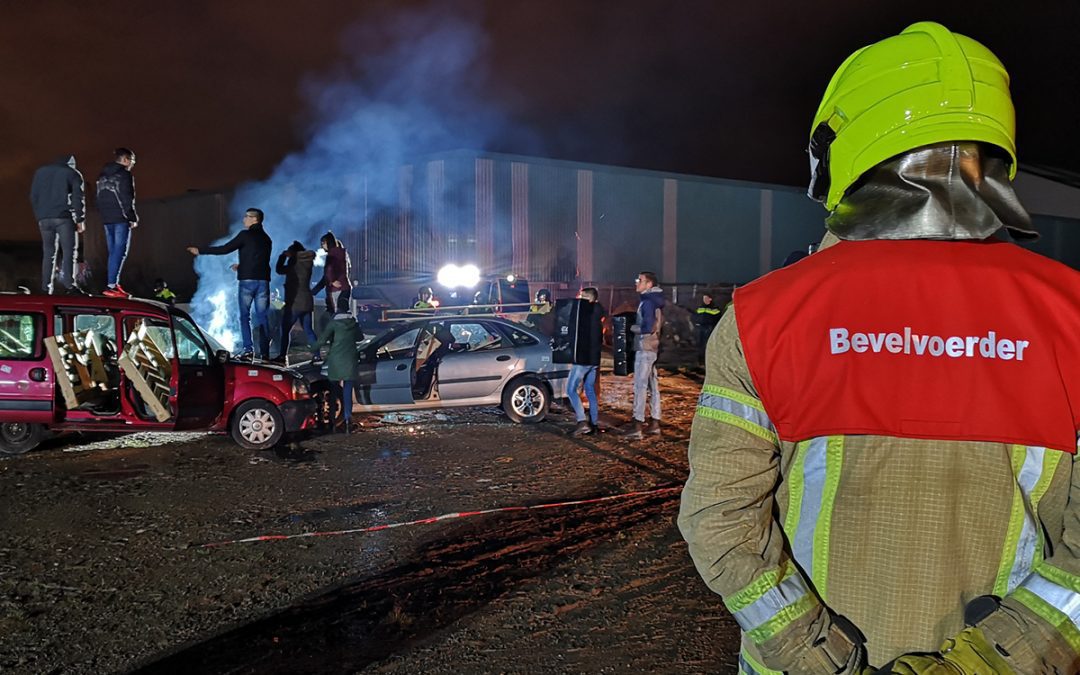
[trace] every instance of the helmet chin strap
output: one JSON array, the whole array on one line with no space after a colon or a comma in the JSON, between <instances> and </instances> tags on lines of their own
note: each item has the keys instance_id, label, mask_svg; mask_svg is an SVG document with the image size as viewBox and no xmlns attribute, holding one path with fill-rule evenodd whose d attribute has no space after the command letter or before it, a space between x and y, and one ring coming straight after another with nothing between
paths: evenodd
<instances>
[{"instance_id":1,"label":"helmet chin strap","mask_svg":"<svg viewBox=\"0 0 1080 675\"><path fill-rule=\"evenodd\" d=\"M864 174L846 194L826 220L826 227L838 237L847 240L901 239L977 240L989 237L1004 228L1016 239L1037 239L1038 234L1013 190L1006 161L976 142L950 142L917 148L880 164Z\"/></svg>"},{"instance_id":2,"label":"helmet chin strap","mask_svg":"<svg viewBox=\"0 0 1080 675\"><path fill-rule=\"evenodd\" d=\"M807 151L809 156L811 179L808 190L808 195L813 201L824 202L828 194L830 184L829 161L829 148L836 137L836 133L831 127L827 121L823 121L814 129Z\"/></svg>"}]
</instances>

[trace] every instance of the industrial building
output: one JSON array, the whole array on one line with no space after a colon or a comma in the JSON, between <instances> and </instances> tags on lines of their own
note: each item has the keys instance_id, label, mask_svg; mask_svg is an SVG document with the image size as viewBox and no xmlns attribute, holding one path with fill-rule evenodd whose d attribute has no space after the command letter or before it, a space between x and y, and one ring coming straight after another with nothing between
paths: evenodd
<instances>
[{"instance_id":1,"label":"industrial building","mask_svg":"<svg viewBox=\"0 0 1080 675\"><path fill-rule=\"evenodd\" d=\"M397 169L395 178L380 177L380 185L393 184L394 196L377 195L372 176L345 174L331 192L337 201L337 233L349 249L355 276L363 284L431 282L441 265L473 263L489 274L510 274L575 288L580 284L628 285L638 270L655 270L665 285L744 283L778 266L789 253L821 239L825 212L799 188L611 166L482 152L456 151L429 156ZM155 277L164 277L181 297L191 297L197 281L186 246L207 244L239 227L237 216L244 207L263 204L230 204L230 192L221 190L138 202L143 225L136 231L124 273L124 286L135 292L148 292ZM1076 177L1034 167L1023 167L1016 181L1017 191L1044 236L1031 248L1080 268L1080 185ZM279 251L297 238L314 248L326 225L312 222L304 233L275 231L275 213L267 208L266 228ZM85 256L100 276L104 273L106 252L100 223L90 222L85 237Z\"/></svg>"}]
</instances>

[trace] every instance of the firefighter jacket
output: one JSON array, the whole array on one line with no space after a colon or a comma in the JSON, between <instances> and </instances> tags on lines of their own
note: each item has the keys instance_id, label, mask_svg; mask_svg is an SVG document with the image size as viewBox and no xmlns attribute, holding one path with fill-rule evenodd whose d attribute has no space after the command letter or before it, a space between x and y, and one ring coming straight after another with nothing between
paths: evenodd
<instances>
[{"instance_id":1,"label":"firefighter jacket","mask_svg":"<svg viewBox=\"0 0 1080 675\"><path fill-rule=\"evenodd\" d=\"M858 635L842 628L849 621L861 631L871 664L879 666L906 652L932 652L964 628L964 606L982 595L1004 599L979 625L1017 673L1080 673L1080 471L1074 471L1080 387L1080 274L1005 242L913 241L842 242L740 289L708 343L706 378L692 427L689 471L678 522L700 575L723 600L743 630L740 672L749 674L852 672Z\"/></svg>"},{"instance_id":2,"label":"firefighter jacket","mask_svg":"<svg viewBox=\"0 0 1080 675\"><path fill-rule=\"evenodd\" d=\"M721 317L723 309L717 306L711 300L708 304L704 303L695 309L695 320L699 328L706 332L710 332L715 328Z\"/></svg>"}]
</instances>

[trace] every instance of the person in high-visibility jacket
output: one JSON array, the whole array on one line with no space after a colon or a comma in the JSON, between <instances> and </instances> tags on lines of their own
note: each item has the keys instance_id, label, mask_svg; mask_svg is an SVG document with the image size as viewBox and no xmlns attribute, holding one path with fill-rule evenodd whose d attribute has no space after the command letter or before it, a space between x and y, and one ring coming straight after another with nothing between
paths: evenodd
<instances>
[{"instance_id":1,"label":"person in high-visibility jacket","mask_svg":"<svg viewBox=\"0 0 1080 675\"><path fill-rule=\"evenodd\" d=\"M694 419L689 449L690 470L677 519L698 570L744 631L738 671L747 675L845 673L1023 674L1080 672L1080 473L1075 462L1080 411L1080 273L1021 248L1011 239L1037 236L1011 185L1017 167L1013 110L1005 67L984 45L935 23L920 23L851 55L833 76L811 126L811 195L830 210L820 251L740 288L708 344L706 377Z\"/></svg>"},{"instance_id":2,"label":"person in high-visibility jacket","mask_svg":"<svg viewBox=\"0 0 1080 675\"><path fill-rule=\"evenodd\" d=\"M433 300L433 292L431 288L427 286L423 286L419 288L417 297L414 299L413 306L414 309L430 309L435 307Z\"/></svg>"},{"instance_id":3,"label":"person in high-visibility jacket","mask_svg":"<svg viewBox=\"0 0 1080 675\"><path fill-rule=\"evenodd\" d=\"M698 364L704 364L705 354L705 348L709 337L721 318L723 309L715 304L713 296L709 293L704 293L702 297L702 304L695 309L695 321L697 325L698 346Z\"/></svg>"}]
</instances>

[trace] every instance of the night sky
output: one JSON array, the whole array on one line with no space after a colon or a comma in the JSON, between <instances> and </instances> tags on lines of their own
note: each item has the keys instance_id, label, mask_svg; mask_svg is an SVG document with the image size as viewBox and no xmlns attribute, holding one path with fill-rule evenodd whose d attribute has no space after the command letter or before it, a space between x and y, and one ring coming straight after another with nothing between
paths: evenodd
<instances>
[{"instance_id":1,"label":"night sky","mask_svg":"<svg viewBox=\"0 0 1080 675\"><path fill-rule=\"evenodd\" d=\"M388 50L372 36L405 12L453 13L476 23L484 38L470 85L508 124L482 149L803 186L809 121L833 70L855 48L896 33L917 20L937 20L988 45L1004 62L1012 75L1021 161L1079 171L1080 2L1013 3L824 1L820 2L648 2L593 0L496 0L454 3L321 0L311 2L190 0L179 2L3 2L0 28L0 205L6 217L2 239L36 239L38 235L26 194L35 167L62 152L74 152L89 184L118 144L134 148L139 155L135 172L140 198L174 195L190 189L215 189L266 177L286 154L303 148L312 131L311 93L316 83L341 74L343 61ZM379 80L385 60L371 58L363 76Z\"/></svg>"}]
</instances>

